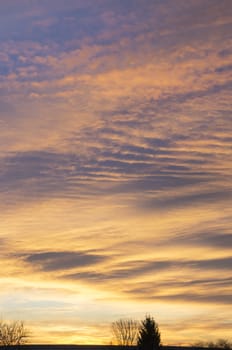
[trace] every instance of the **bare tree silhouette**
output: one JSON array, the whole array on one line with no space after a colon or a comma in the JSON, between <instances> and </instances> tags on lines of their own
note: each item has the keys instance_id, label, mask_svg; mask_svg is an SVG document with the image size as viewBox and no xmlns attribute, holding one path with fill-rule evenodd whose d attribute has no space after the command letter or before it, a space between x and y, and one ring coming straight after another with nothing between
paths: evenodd
<instances>
[{"instance_id":1,"label":"bare tree silhouette","mask_svg":"<svg viewBox=\"0 0 232 350\"><path fill-rule=\"evenodd\" d=\"M0 345L6 347L13 346L18 346L22 345L26 343L29 336L29 332L28 331L25 327L23 321L4 322L0 321Z\"/></svg>"},{"instance_id":2,"label":"bare tree silhouette","mask_svg":"<svg viewBox=\"0 0 232 350\"><path fill-rule=\"evenodd\" d=\"M138 327L139 325L138 321L131 319L120 319L117 321L112 323L112 331L115 338L118 344L119 345L124 346L128 346L135 345L137 340L138 331Z\"/></svg>"},{"instance_id":3,"label":"bare tree silhouette","mask_svg":"<svg viewBox=\"0 0 232 350\"><path fill-rule=\"evenodd\" d=\"M232 349L232 342L229 341L229 340L221 338L215 341L200 341L195 343L194 346L197 347L202 347L206 348L207 347L213 349L223 349L227 350Z\"/></svg>"}]
</instances>

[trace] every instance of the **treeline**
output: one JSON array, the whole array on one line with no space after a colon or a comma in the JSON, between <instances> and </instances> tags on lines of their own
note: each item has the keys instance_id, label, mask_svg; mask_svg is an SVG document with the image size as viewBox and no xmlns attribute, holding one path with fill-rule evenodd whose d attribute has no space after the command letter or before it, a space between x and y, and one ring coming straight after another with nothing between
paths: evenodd
<instances>
[{"instance_id":1,"label":"treeline","mask_svg":"<svg viewBox=\"0 0 232 350\"><path fill-rule=\"evenodd\" d=\"M129 346L137 346L137 350L158 350L162 347L161 340L161 336L158 325L151 316L146 316L144 320L140 322L132 319L121 319L117 321L112 323L112 331L117 344L124 347ZM232 342L225 339L220 339L214 342L210 341L200 342L195 343L190 347L199 349L204 348L217 349L232 350Z\"/></svg>"},{"instance_id":2,"label":"treeline","mask_svg":"<svg viewBox=\"0 0 232 350\"><path fill-rule=\"evenodd\" d=\"M232 349L232 342L229 341L225 339L218 339L218 340L213 342L213 341L198 342L194 344L194 346L203 348L218 349L223 349L228 350Z\"/></svg>"},{"instance_id":3,"label":"treeline","mask_svg":"<svg viewBox=\"0 0 232 350\"><path fill-rule=\"evenodd\" d=\"M128 347L133 347L139 350L161 350L162 345L161 340L161 334L157 322L148 314L141 322L131 319L120 319L112 323L112 333L116 344L124 349ZM19 347L27 343L30 336L30 332L25 326L23 321L6 322L0 321L0 346L7 348L13 346ZM220 339L214 342L210 341L194 343L191 348L204 348L232 350L232 343L225 339Z\"/></svg>"},{"instance_id":4,"label":"treeline","mask_svg":"<svg viewBox=\"0 0 232 350\"><path fill-rule=\"evenodd\" d=\"M159 350L161 346L161 337L158 325L155 321L152 316L146 316L144 320L140 322L132 319L121 319L117 321L112 323L112 331L115 339L118 345L123 346L128 346L137 345L139 350Z\"/></svg>"}]
</instances>

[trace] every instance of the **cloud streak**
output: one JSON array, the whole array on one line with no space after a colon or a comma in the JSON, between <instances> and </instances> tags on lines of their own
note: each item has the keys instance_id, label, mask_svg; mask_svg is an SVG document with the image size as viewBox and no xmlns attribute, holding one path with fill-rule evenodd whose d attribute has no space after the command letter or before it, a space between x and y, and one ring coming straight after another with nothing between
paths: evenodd
<instances>
[{"instance_id":1,"label":"cloud streak","mask_svg":"<svg viewBox=\"0 0 232 350\"><path fill-rule=\"evenodd\" d=\"M100 262L104 259L101 255L86 254L79 252L44 252L40 253L34 253L26 256L25 261L30 264L35 266L39 266L45 271L52 271L63 270L92 265L94 265L99 262Z\"/></svg>"}]
</instances>

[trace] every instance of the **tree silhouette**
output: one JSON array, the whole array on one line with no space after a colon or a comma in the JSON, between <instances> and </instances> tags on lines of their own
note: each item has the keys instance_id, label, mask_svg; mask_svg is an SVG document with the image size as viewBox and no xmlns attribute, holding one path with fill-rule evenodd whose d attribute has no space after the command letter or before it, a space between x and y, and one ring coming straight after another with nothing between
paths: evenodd
<instances>
[{"instance_id":1,"label":"tree silhouette","mask_svg":"<svg viewBox=\"0 0 232 350\"><path fill-rule=\"evenodd\" d=\"M120 319L117 321L112 323L112 331L116 340L118 344L118 345L125 346L130 346L135 344L137 339L138 329L139 324L136 320L130 319Z\"/></svg>"},{"instance_id":2,"label":"tree silhouette","mask_svg":"<svg viewBox=\"0 0 232 350\"><path fill-rule=\"evenodd\" d=\"M9 323L0 321L0 345L5 347L14 346L19 346L26 343L28 336L28 332L25 328L23 321L16 321Z\"/></svg>"},{"instance_id":3,"label":"tree silhouette","mask_svg":"<svg viewBox=\"0 0 232 350\"><path fill-rule=\"evenodd\" d=\"M224 339L223 338L215 341L201 341L197 342L192 346L204 348L219 349L229 350L232 349L232 342L228 341L230 340Z\"/></svg>"},{"instance_id":4,"label":"tree silhouette","mask_svg":"<svg viewBox=\"0 0 232 350\"><path fill-rule=\"evenodd\" d=\"M151 316L146 316L144 320L141 323L140 330L139 328L138 342L137 342L139 350L159 350L161 346L161 339L159 329L157 324Z\"/></svg>"}]
</instances>

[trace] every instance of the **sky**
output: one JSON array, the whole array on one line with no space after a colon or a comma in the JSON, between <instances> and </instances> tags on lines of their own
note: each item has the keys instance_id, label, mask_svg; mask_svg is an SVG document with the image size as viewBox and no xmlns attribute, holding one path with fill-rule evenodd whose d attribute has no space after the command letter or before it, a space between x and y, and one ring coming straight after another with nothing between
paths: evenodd
<instances>
[{"instance_id":1,"label":"sky","mask_svg":"<svg viewBox=\"0 0 232 350\"><path fill-rule=\"evenodd\" d=\"M111 323L121 318L143 319L147 313L153 316L159 326L162 343L171 345L186 344L223 338L231 341L232 317L232 269L232 131L231 108L232 66L232 0L0 0L0 268L0 316L2 320L23 320L30 331L30 343L110 344L112 341Z\"/></svg>"}]
</instances>

